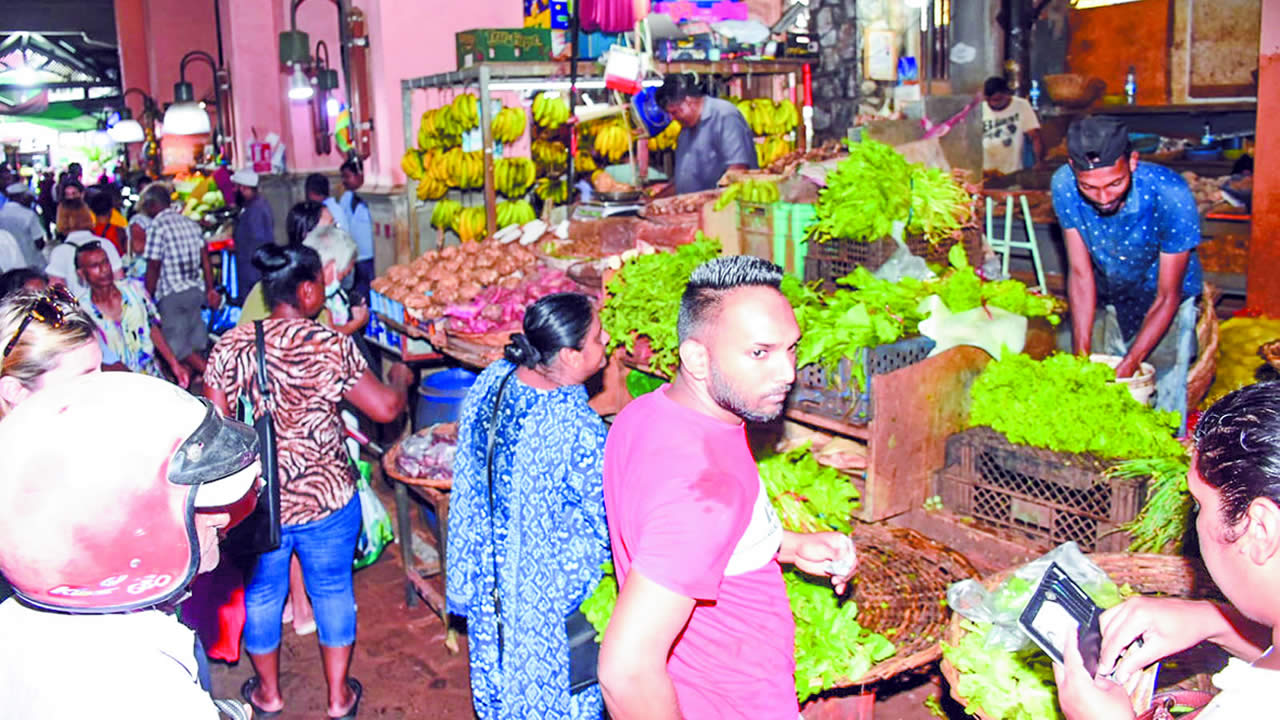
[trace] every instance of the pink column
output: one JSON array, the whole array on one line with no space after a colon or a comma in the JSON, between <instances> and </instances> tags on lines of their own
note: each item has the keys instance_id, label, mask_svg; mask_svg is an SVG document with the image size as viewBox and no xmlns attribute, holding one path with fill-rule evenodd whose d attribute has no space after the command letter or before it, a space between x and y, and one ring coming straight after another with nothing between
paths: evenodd
<instances>
[{"instance_id":1,"label":"pink column","mask_svg":"<svg viewBox=\"0 0 1280 720\"><path fill-rule=\"evenodd\" d=\"M295 149L290 132L286 132L286 101L287 79L280 69L278 58L278 33L282 31L279 6L287 7L288 0L278 0L268 3L261 0L222 0L224 45L233 93L232 112L234 119L237 164L247 164L249 156L248 149L256 131L260 140L273 131L287 142L290 159Z\"/></svg>"}]
</instances>

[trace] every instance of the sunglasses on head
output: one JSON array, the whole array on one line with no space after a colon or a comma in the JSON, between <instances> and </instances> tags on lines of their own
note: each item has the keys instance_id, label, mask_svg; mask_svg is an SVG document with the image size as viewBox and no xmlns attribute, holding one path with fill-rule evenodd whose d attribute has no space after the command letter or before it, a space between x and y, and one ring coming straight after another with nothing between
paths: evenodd
<instances>
[{"instance_id":1,"label":"sunglasses on head","mask_svg":"<svg viewBox=\"0 0 1280 720\"><path fill-rule=\"evenodd\" d=\"M63 305L75 306L76 302L73 296L62 285L55 285L50 287L39 296L31 305L14 335L6 345L2 357L7 358L16 346L23 333L33 319L37 320L55 329L60 328L68 315L68 311L64 309Z\"/></svg>"}]
</instances>

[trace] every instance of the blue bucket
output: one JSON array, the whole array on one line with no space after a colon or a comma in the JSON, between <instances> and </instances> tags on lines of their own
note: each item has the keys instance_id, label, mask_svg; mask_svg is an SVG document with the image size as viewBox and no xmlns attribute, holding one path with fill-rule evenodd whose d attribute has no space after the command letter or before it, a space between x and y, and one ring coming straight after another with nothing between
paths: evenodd
<instances>
[{"instance_id":1,"label":"blue bucket","mask_svg":"<svg viewBox=\"0 0 1280 720\"><path fill-rule=\"evenodd\" d=\"M419 394L414 424L414 431L430 425L455 421L459 418L462 400L476 379L476 374L462 368L452 368L437 371L426 375L418 387Z\"/></svg>"}]
</instances>

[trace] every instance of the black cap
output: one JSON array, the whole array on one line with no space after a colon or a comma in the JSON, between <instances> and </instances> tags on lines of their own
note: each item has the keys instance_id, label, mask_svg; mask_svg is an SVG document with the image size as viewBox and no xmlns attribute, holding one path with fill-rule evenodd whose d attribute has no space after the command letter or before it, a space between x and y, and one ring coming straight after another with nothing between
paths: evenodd
<instances>
[{"instance_id":1,"label":"black cap","mask_svg":"<svg viewBox=\"0 0 1280 720\"><path fill-rule=\"evenodd\" d=\"M1086 171L1113 165L1121 158L1127 156L1130 150L1127 126L1121 121L1113 117L1103 116L1087 116L1077 120L1070 125L1067 135L1067 148L1072 167L1077 171Z\"/></svg>"}]
</instances>

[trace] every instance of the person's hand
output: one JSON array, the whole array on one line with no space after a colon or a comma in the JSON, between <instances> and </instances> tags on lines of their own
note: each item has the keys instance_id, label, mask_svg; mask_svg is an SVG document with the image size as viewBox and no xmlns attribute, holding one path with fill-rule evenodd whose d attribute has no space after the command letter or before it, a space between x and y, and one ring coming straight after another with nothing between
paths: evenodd
<instances>
[{"instance_id":1,"label":"person's hand","mask_svg":"<svg viewBox=\"0 0 1280 720\"><path fill-rule=\"evenodd\" d=\"M350 308L351 316L351 320L357 330L363 328L368 322L370 315L368 307L364 305L355 305Z\"/></svg>"},{"instance_id":2,"label":"person's hand","mask_svg":"<svg viewBox=\"0 0 1280 720\"><path fill-rule=\"evenodd\" d=\"M206 294L206 300L210 309L217 309L221 303L221 295L216 288L210 288Z\"/></svg>"},{"instance_id":3,"label":"person's hand","mask_svg":"<svg viewBox=\"0 0 1280 720\"><path fill-rule=\"evenodd\" d=\"M399 387L407 388L413 385L415 381L415 374L405 363L395 362L389 367L387 375L389 384Z\"/></svg>"},{"instance_id":4,"label":"person's hand","mask_svg":"<svg viewBox=\"0 0 1280 720\"><path fill-rule=\"evenodd\" d=\"M1132 720L1136 717L1128 694L1122 686L1108 679L1091 677L1085 668L1077 644L1076 633L1067 633L1067 642L1064 651L1064 663L1053 663L1053 670L1057 687L1060 707L1067 720Z\"/></svg>"},{"instance_id":5,"label":"person's hand","mask_svg":"<svg viewBox=\"0 0 1280 720\"><path fill-rule=\"evenodd\" d=\"M1129 378L1136 372L1139 366L1139 361L1127 356L1116 366L1116 375L1117 379Z\"/></svg>"},{"instance_id":6,"label":"person's hand","mask_svg":"<svg viewBox=\"0 0 1280 720\"><path fill-rule=\"evenodd\" d=\"M837 594L844 592L845 587L856 571L857 555L851 538L838 532L820 532L796 535L794 566L809 574L819 576L829 576ZM846 571L837 575L832 573L829 564Z\"/></svg>"},{"instance_id":7,"label":"person's hand","mask_svg":"<svg viewBox=\"0 0 1280 720\"><path fill-rule=\"evenodd\" d=\"M189 369L180 362L172 364L171 368L176 384L185 389L189 386L191 377Z\"/></svg>"},{"instance_id":8,"label":"person's hand","mask_svg":"<svg viewBox=\"0 0 1280 720\"><path fill-rule=\"evenodd\" d=\"M644 191L650 198L654 198L667 190L672 183L664 182L653 185L644 189Z\"/></svg>"},{"instance_id":9,"label":"person's hand","mask_svg":"<svg viewBox=\"0 0 1280 720\"><path fill-rule=\"evenodd\" d=\"M1207 613L1218 614L1218 609L1206 602L1163 598L1134 597L1105 612L1101 619L1103 638L1098 669L1100 674L1113 674L1122 682L1133 674L1166 657L1191 647L1206 639L1206 633L1211 632L1213 617ZM1139 639L1143 640L1140 645L1134 642Z\"/></svg>"}]
</instances>

